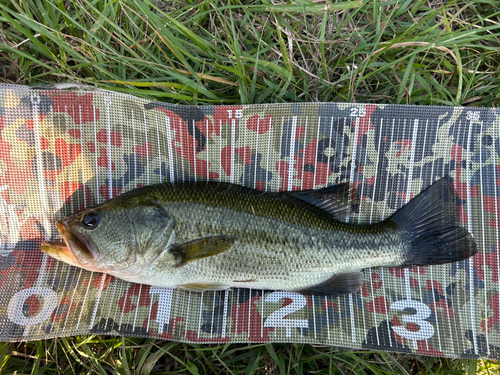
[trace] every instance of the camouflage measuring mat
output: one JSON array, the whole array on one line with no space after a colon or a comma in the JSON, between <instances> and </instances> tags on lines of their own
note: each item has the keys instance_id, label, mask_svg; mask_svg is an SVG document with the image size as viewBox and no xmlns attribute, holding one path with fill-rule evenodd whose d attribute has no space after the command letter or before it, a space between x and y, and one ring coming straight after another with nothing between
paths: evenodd
<instances>
[{"instance_id":1,"label":"camouflage measuring mat","mask_svg":"<svg viewBox=\"0 0 500 375\"><path fill-rule=\"evenodd\" d=\"M302 342L453 357L500 357L500 285L499 281L500 209L500 110L479 108L328 103L302 103L234 106L177 106L110 92L84 88L61 90L0 85L0 340L13 341L92 333L150 337L192 342ZM474 235L481 253L468 260L448 265L405 269L379 268L365 269L365 283L359 293L337 298L306 296L289 292L236 289L228 291L198 293L133 284L63 264L41 253L40 245L43 240L61 240L53 221L139 186L163 181L208 179L231 182L269 191L318 188L347 181L354 185L361 202L358 214L350 217L350 222L375 222L387 217L436 180L449 174L454 180L461 223Z\"/></svg>"}]
</instances>

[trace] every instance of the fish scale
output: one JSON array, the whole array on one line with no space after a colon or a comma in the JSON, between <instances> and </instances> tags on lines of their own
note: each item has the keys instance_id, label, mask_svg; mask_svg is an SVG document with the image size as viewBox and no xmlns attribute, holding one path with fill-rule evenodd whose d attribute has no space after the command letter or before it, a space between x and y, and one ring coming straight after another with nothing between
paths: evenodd
<instances>
[{"instance_id":1,"label":"fish scale","mask_svg":"<svg viewBox=\"0 0 500 375\"><path fill-rule=\"evenodd\" d=\"M57 223L68 249L60 258L88 269L109 273L125 280L157 286L178 287L192 290L223 289L235 287L284 290L329 295L353 293L363 285L363 268L382 266L397 267L445 263L467 258L478 250L471 235L457 223L455 198L448 179L442 179L434 184L385 221L371 225L349 224L343 221L359 203L353 200L353 192L347 183L312 191L267 193L227 183L206 183L158 184L133 190L100 205L64 219ZM43 250L56 257L63 247L59 245L52 248L49 242Z\"/></svg>"},{"instance_id":2,"label":"fish scale","mask_svg":"<svg viewBox=\"0 0 500 375\"><path fill-rule=\"evenodd\" d=\"M255 215L241 212L223 207L218 207L209 211L201 205L194 205L176 210L166 204L165 207L179 227L177 232L186 234L182 242L187 242L196 238L227 234L234 235L237 239L232 248L221 254L193 262L179 269L179 284L184 280L193 280L193 282L211 282L234 286L242 285L233 280L258 280L249 284L253 288L272 288L283 286L283 279L292 281L286 288L298 288L323 281L331 277L331 267L337 260L331 250L327 231L316 231L277 220L263 217L256 219ZM205 223L218 223L215 228ZM321 270L326 262L328 270ZM298 277L293 277L292 268ZM161 263L155 266L160 269ZM312 238L318 239L315 243Z\"/></svg>"}]
</instances>

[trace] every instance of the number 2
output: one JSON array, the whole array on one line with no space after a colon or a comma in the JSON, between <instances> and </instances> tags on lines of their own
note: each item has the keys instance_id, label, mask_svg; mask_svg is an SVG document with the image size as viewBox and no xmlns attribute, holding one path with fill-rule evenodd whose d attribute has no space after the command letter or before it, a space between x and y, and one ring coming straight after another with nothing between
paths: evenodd
<instances>
[{"instance_id":1,"label":"number 2","mask_svg":"<svg viewBox=\"0 0 500 375\"><path fill-rule=\"evenodd\" d=\"M308 320L298 319L285 319L285 316L297 311L306 306L307 302L306 298L303 295L296 293L282 291L278 291L270 294L265 298L265 302L271 302L276 303L284 298L288 298L292 299L292 303L277 310L267 317L264 323L264 327L286 327L286 337L291 337L291 328L308 328L309 326Z\"/></svg>"}]
</instances>

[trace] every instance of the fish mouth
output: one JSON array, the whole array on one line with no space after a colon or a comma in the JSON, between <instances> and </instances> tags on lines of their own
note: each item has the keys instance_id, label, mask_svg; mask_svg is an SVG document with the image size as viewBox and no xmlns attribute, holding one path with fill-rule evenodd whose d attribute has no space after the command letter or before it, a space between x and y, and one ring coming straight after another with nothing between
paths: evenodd
<instances>
[{"instance_id":1,"label":"fish mouth","mask_svg":"<svg viewBox=\"0 0 500 375\"><path fill-rule=\"evenodd\" d=\"M41 251L54 258L69 264L77 266L79 265L77 260L70 248L64 243L49 241L44 241L41 246Z\"/></svg>"},{"instance_id":2,"label":"fish mouth","mask_svg":"<svg viewBox=\"0 0 500 375\"><path fill-rule=\"evenodd\" d=\"M94 257L93 253L88 248L69 228L68 225L58 220L55 225L63 239L64 243L59 242L47 241L43 242L40 249L45 253L59 260L72 265L92 270L89 266Z\"/></svg>"}]
</instances>

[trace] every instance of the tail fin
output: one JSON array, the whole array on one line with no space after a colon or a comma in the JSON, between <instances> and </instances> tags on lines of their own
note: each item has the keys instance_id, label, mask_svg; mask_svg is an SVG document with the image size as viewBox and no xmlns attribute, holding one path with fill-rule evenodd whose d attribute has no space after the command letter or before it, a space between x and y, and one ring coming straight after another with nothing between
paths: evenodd
<instances>
[{"instance_id":1,"label":"tail fin","mask_svg":"<svg viewBox=\"0 0 500 375\"><path fill-rule=\"evenodd\" d=\"M405 262L398 267L433 265L454 262L466 259L477 253L477 246L471 234L458 224L456 197L454 192L451 188L451 178L445 177L435 183L421 193L393 215L389 220L397 224L398 231L402 231L405 241L411 245L406 249Z\"/></svg>"}]
</instances>

